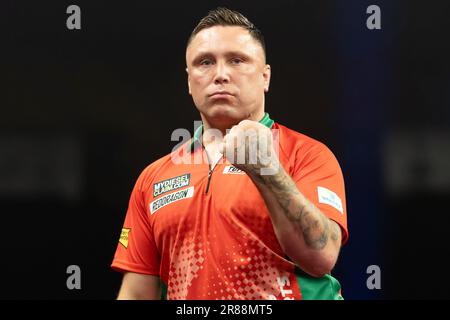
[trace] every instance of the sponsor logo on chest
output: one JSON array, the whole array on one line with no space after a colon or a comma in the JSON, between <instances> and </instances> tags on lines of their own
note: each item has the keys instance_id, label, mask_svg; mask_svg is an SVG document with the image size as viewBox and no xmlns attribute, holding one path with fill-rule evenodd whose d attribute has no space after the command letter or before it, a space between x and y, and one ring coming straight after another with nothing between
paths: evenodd
<instances>
[{"instance_id":1,"label":"sponsor logo on chest","mask_svg":"<svg viewBox=\"0 0 450 320\"><path fill-rule=\"evenodd\" d=\"M156 182L153 186L153 196L156 197L171 191L182 188L189 185L190 183L190 178L191 174L187 173L179 176L158 182Z\"/></svg>"},{"instance_id":2,"label":"sponsor logo on chest","mask_svg":"<svg viewBox=\"0 0 450 320\"><path fill-rule=\"evenodd\" d=\"M226 166L225 167L223 171L223 174L241 174L241 175L245 174L245 172L233 166L228 166L230 165Z\"/></svg>"},{"instance_id":3,"label":"sponsor logo on chest","mask_svg":"<svg viewBox=\"0 0 450 320\"><path fill-rule=\"evenodd\" d=\"M151 202L150 205L150 211L152 215L158 210L165 206L177 201L180 200L187 198L191 198L193 196L194 192L194 186L188 188L171 193Z\"/></svg>"}]
</instances>

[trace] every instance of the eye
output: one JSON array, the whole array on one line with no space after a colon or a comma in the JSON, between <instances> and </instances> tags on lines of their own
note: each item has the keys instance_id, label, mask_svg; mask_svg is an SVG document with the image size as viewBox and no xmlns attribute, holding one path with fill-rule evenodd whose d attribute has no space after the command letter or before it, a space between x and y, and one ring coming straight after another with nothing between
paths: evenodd
<instances>
[{"instance_id":1,"label":"eye","mask_svg":"<svg viewBox=\"0 0 450 320\"><path fill-rule=\"evenodd\" d=\"M207 66L212 65L213 62L209 59L204 59L200 61L200 65Z\"/></svg>"},{"instance_id":2,"label":"eye","mask_svg":"<svg viewBox=\"0 0 450 320\"><path fill-rule=\"evenodd\" d=\"M240 58L232 58L230 61L231 63L237 65L243 62L244 61Z\"/></svg>"}]
</instances>

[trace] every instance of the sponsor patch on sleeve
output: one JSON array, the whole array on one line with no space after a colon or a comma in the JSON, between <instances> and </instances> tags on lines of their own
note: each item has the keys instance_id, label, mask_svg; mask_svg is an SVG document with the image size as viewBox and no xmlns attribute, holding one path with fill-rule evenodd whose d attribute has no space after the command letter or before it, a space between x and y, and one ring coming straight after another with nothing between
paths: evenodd
<instances>
[{"instance_id":1,"label":"sponsor patch on sleeve","mask_svg":"<svg viewBox=\"0 0 450 320\"><path fill-rule=\"evenodd\" d=\"M131 228L123 228L121 232L120 238L119 240L120 244L122 244L127 250L128 244L128 242L129 234L131 230Z\"/></svg>"},{"instance_id":2,"label":"sponsor patch on sleeve","mask_svg":"<svg viewBox=\"0 0 450 320\"><path fill-rule=\"evenodd\" d=\"M333 207L339 211L343 214L343 208L342 201L338 195L334 192L326 188L319 186L317 187L318 191L318 195L319 203L322 203L327 204Z\"/></svg>"}]
</instances>

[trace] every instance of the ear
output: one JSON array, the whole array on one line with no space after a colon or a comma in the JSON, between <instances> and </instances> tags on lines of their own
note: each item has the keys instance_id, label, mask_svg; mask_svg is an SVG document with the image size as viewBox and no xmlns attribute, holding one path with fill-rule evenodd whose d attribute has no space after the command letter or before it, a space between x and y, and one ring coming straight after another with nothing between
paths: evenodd
<instances>
[{"instance_id":1,"label":"ear","mask_svg":"<svg viewBox=\"0 0 450 320\"><path fill-rule=\"evenodd\" d=\"M271 69L270 65L266 64L264 67L263 75L264 81L264 92L268 92L269 90L271 75Z\"/></svg>"},{"instance_id":2,"label":"ear","mask_svg":"<svg viewBox=\"0 0 450 320\"><path fill-rule=\"evenodd\" d=\"M187 69L185 69L188 75L188 89L190 96L191 94L190 79L188 67L185 68Z\"/></svg>"}]
</instances>

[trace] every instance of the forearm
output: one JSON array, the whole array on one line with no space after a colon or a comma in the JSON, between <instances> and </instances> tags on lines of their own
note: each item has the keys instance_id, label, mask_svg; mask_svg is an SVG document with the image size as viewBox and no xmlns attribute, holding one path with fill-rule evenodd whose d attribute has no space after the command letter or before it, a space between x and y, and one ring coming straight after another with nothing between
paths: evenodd
<instances>
[{"instance_id":1,"label":"forearm","mask_svg":"<svg viewBox=\"0 0 450 320\"><path fill-rule=\"evenodd\" d=\"M285 254L305 271L315 276L322 276L333 268L338 256L341 240L340 228L335 222L330 220L310 201L300 192L291 177L286 172L279 161L274 144L274 138L271 130L263 125L249 120L243 120L238 125L233 127L224 138L220 150L228 159L233 164L246 172L256 185L265 201L271 217L275 233ZM246 156L244 163L239 163L239 157L242 153ZM268 172L272 170L272 174L263 175Z\"/></svg>"},{"instance_id":2,"label":"forearm","mask_svg":"<svg viewBox=\"0 0 450 320\"><path fill-rule=\"evenodd\" d=\"M295 183L280 164L274 175L261 175L256 172L249 174L263 197L269 210L276 234L282 248L291 259L305 271L315 276L321 276L325 273L329 273L336 262L340 247L341 235L339 226L325 215L299 191Z\"/></svg>"},{"instance_id":3,"label":"forearm","mask_svg":"<svg viewBox=\"0 0 450 320\"><path fill-rule=\"evenodd\" d=\"M134 272L129 272L124 275L121 287L118 295L117 300L161 300L161 287L159 277L155 276L133 273Z\"/></svg>"}]
</instances>

